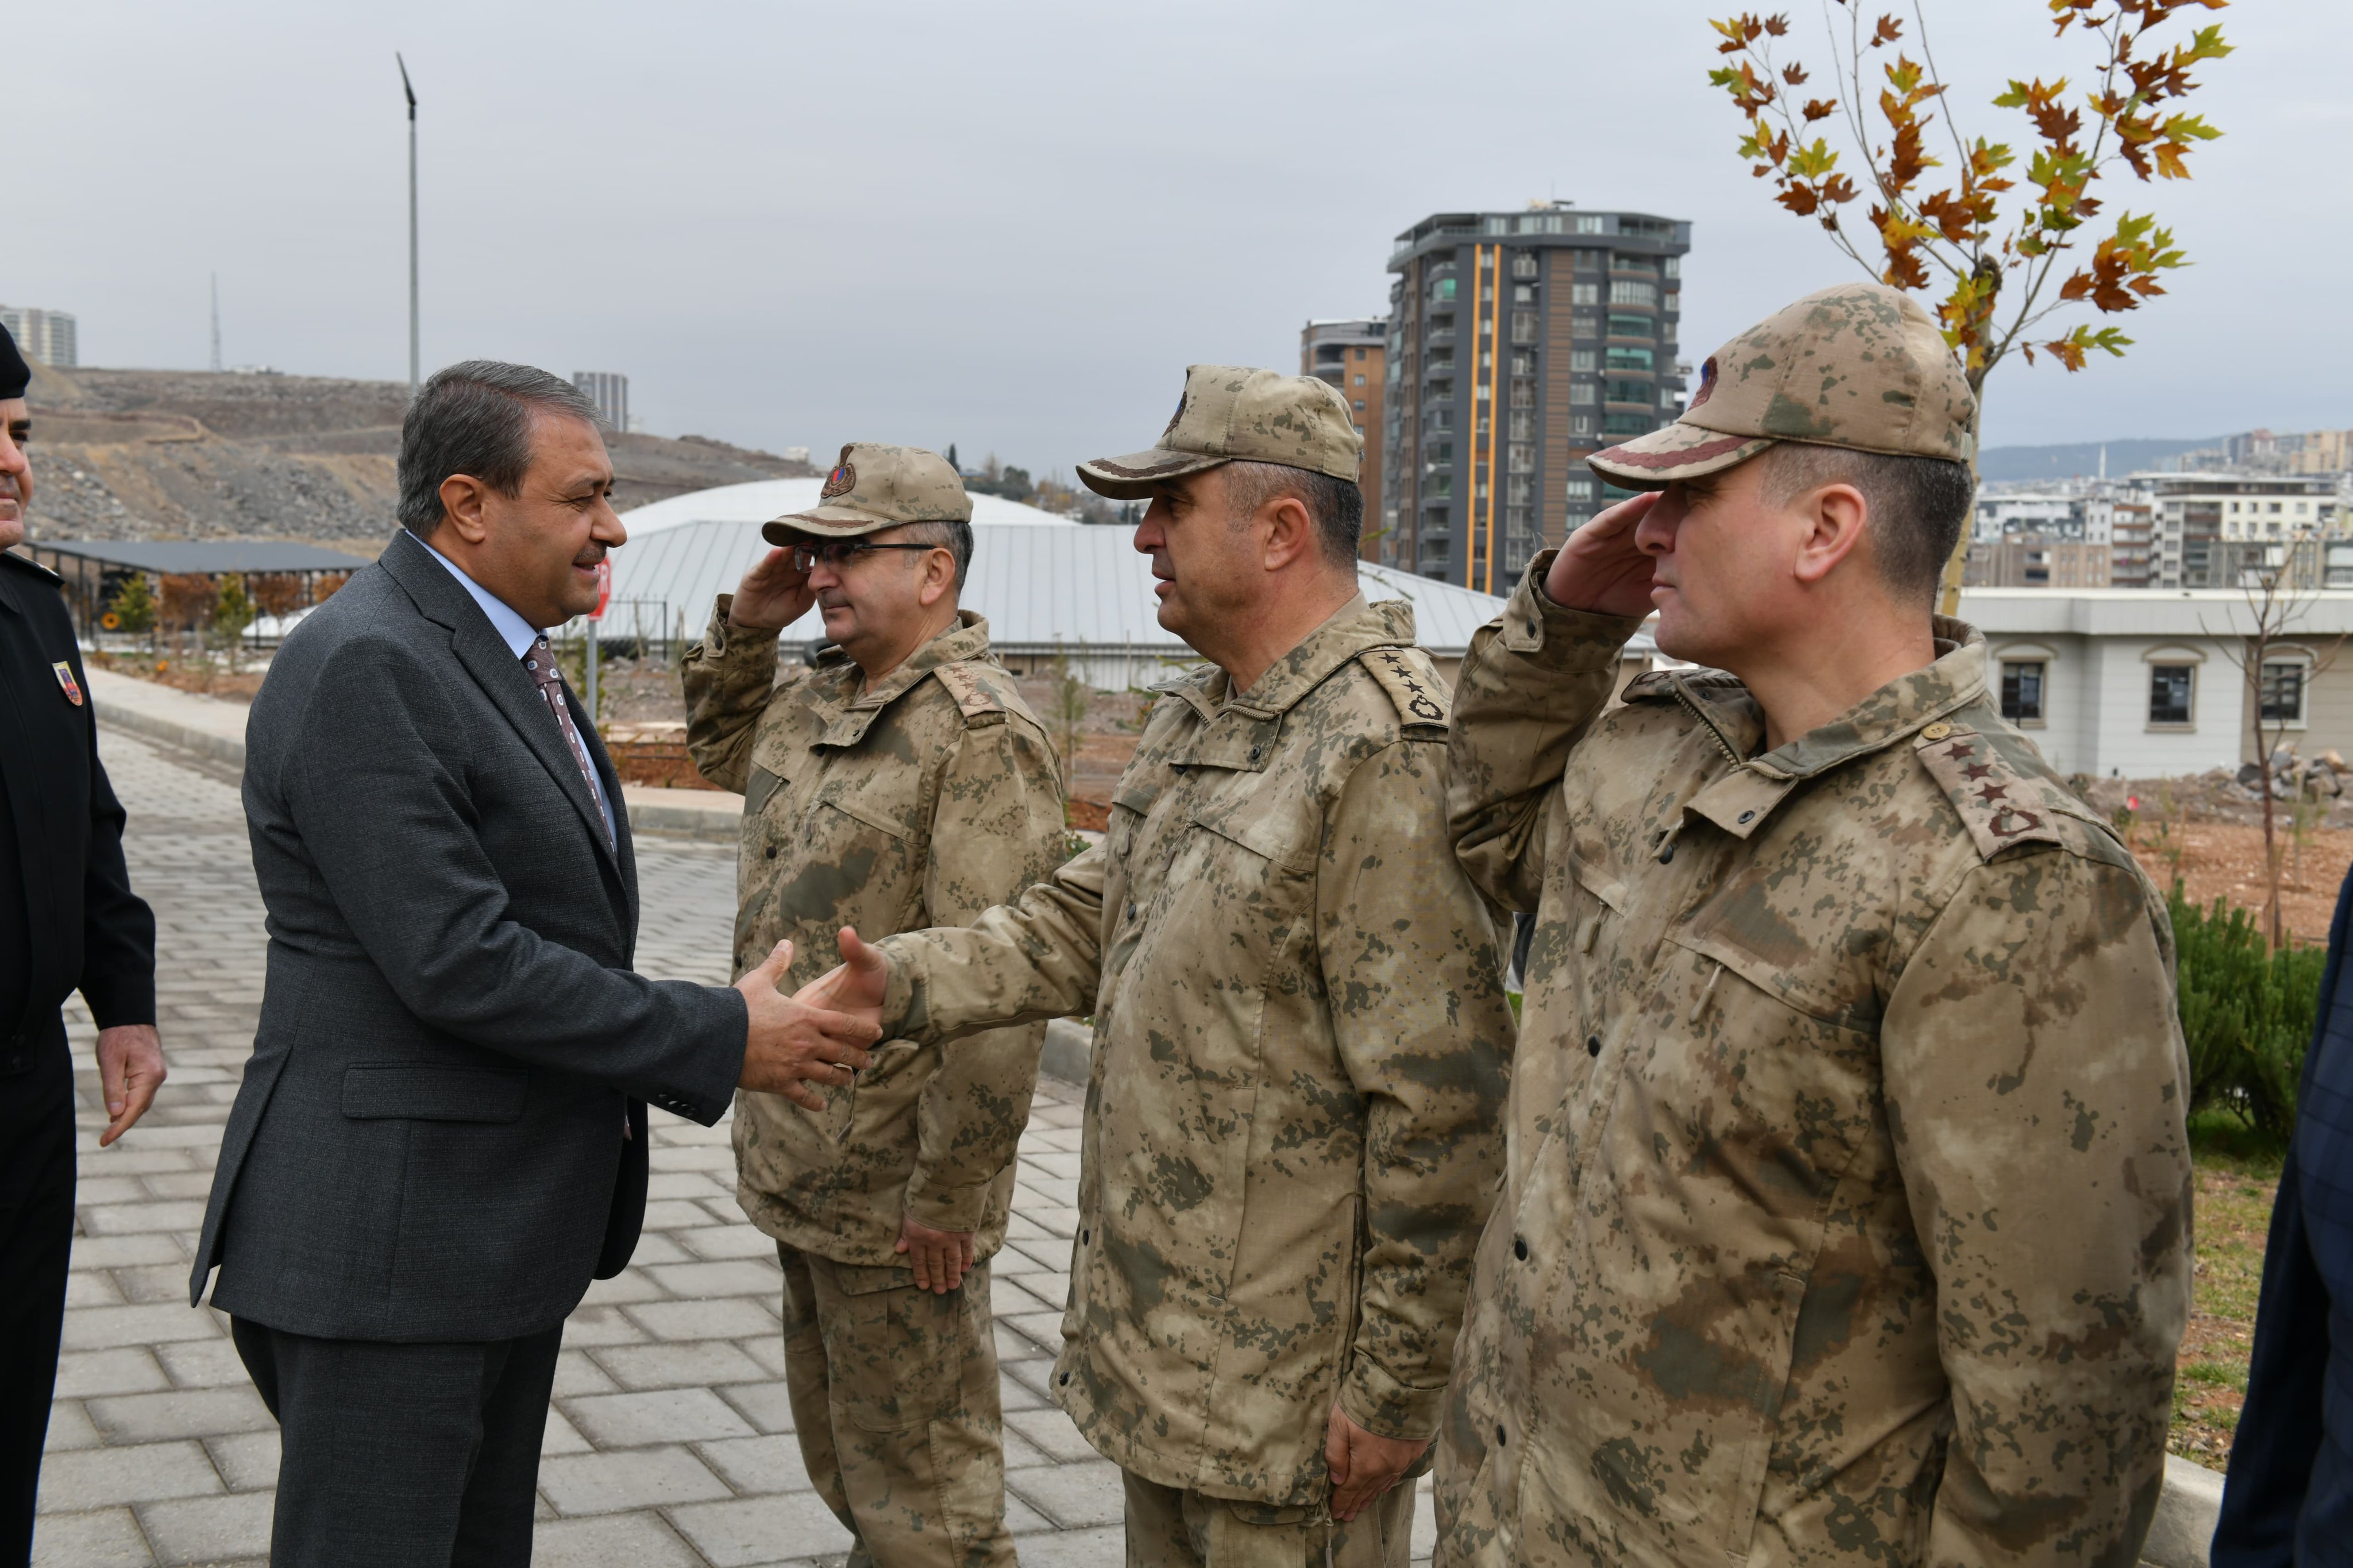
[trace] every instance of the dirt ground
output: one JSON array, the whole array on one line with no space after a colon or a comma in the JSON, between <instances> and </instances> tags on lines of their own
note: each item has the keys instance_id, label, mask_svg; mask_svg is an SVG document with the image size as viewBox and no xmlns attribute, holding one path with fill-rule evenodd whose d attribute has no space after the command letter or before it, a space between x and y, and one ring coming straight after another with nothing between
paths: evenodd
<instances>
[{"instance_id":1,"label":"dirt ground","mask_svg":"<svg viewBox=\"0 0 2353 1568\"><path fill-rule=\"evenodd\" d=\"M2202 906L2219 897L2259 915L2269 900L2269 883L2261 826L2237 823L2139 823L2129 828L2128 840L2141 864L2162 890L2179 877L2190 901ZM2353 827L2320 827L2303 834L2301 844L2291 831L2278 831L2283 868L2281 900L2284 929L2294 942L2325 943L2340 885L2353 858Z\"/></svg>"}]
</instances>

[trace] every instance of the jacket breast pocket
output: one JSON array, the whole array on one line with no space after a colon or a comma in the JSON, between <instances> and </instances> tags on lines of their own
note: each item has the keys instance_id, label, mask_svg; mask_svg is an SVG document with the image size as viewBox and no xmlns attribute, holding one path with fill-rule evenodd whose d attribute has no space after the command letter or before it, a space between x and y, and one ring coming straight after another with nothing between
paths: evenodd
<instances>
[{"instance_id":1,"label":"jacket breast pocket","mask_svg":"<svg viewBox=\"0 0 2353 1568\"><path fill-rule=\"evenodd\" d=\"M353 1120L400 1119L440 1121L512 1123L520 1120L528 1097L528 1069L471 1068L433 1065L387 1063L353 1065L345 1069L341 1103L343 1115Z\"/></svg>"}]
</instances>

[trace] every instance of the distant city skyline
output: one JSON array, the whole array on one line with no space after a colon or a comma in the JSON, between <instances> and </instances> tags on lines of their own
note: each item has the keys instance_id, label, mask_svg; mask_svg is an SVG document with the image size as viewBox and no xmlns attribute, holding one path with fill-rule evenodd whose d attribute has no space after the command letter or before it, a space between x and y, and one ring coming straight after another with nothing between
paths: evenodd
<instances>
[{"instance_id":1,"label":"distant city skyline","mask_svg":"<svg viewBox=\"0 0 2353 1568\"><path fill-rule=\"evenodd\" d=\"M1535 198L1689 217L1694 226L1683 352L1694 358L1799 293L1856 275L1820 233L1777 208L1735 153L1739 123L1704 77L1717 57L1698 0L1608 9L1506 4L1481 29L1513 41L1514 70L1465 72L1446 16L1385 1L1273 9L1208 0L1183 27L1067 0L1025 0L985 11L920 0L882 19L857 7L697 12L657 26L608 0L480 10L429 0L391 14L322 13L279 0L175 13L99 0L11 19L11 44L48 63L11 92L32 155L15 167L0 300L38 300L80 317L83 364L202 367L209 363L209 276L217 269L228 358L309 374L400 380L406 374L406 118L393 50L435 88L420 132L425 366L475 355L629 367L633 405L654 428L777 448L953 433L965 449L1020 452L1040 472L1150 437L1192 362L1293 364L1302 320L1384 310L1390 237L1426 212L1516 208ZM2353 312L2337 307L2332 261L2353 237L2353 213L2318 198L2314 149L2353 128L2353 95L2333 64L2353 42L2353 6L2279 0L2221 15L2238 53L2204 67L2200 109L2227 132L2200 153L2194 182L2110 185L2106 212L2155 210L2194 260L2147 309L2114 320L2139 345L2080 374L2006 363L1988 397L1989 447L2353 426L2353 392L2324 370L2353 354ZM2023 120L1989 103L2010 75L2082 76L2084 50L2051 34L2042 0L1927 0L1935 44L1966 132L2024 143ZM1348 81L1352 102L1413 105L1349 130L1302 78ZM593 148L555 132L586 96L600 127ZM206 127L202 170L169 154L192 122ZM1551 61L1618 61L1566 87ZM2248 342L2295 344L2296 376ZM888 54L889 85L843 67Z\"/></svg>"}]
</instances>

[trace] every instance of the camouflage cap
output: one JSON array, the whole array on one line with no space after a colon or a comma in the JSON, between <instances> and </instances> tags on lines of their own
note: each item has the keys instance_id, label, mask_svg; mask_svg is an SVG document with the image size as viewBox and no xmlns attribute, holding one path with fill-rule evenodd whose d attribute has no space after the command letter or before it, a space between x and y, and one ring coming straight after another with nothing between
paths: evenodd
<instances>
[{"instance_id":1,"label":"camouflage cap","mask_svg":"<svg viewBox=\"0 0 2353 1568\"><path fill-rule=\"evenodd\" d=\"M1908 296L1883 285L1853 282L1810 294L1740 335L1707 359L1688 407L1677 421L1651 433L1592 455L1588 464L1606 479L1627 489L1651 489L1734 467L1780 440L1968 462L1974 453L1976 403L1962 369L1933 318Z\"/></svg>"},{"instance_id":2,"label":"camouflage cap","mask_svg":"<svg viewBox=\"0 0 2353 1568\"><path fill-rule=\"evenodd\" d=\"M1235 460L1256 461L1302 468L1352 481L1358 479L1362 442L1346 400L1331 384L1314 377L1288 376L1270 370L1201 364L1187 366L1186 385L1176 411L1152 448L1121 457L1094 459L1078 464L1079 476L1093 491L1114 500L1149 498L1155 485Z\"/></svg>"},{"instance_id":3,"label":"camouflage cap","mask_svg":"<svg viewBox=\"0 0 2353 1568\"><path fill-rule=\"evenodd\" d=\"M871 443L850 443L842 447L839 461L826 479L817 508L776 518L763 525L762 536L772 544L787 544L801 536L857 537L902 524L923 521L970 521L972 503L957 471L937 454L921 448Z\"/></svg>"}]
</instances>

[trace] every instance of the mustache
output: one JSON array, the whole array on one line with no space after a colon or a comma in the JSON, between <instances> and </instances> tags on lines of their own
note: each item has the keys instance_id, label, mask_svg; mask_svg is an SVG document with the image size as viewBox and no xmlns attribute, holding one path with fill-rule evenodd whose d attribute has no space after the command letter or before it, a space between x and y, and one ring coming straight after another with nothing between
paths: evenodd
<instances>
[{"instance_id":1,"label":"mustache","mask_svg":"<svg viewBox=\"0 0 2353 1568\"><path fill-rule=\"evenodd\" d=\"M593 567L605 560L608 552L607 547L600 543L592 543L574 557L572 563L577 566Z\"/></svg>"}]
</instances>

